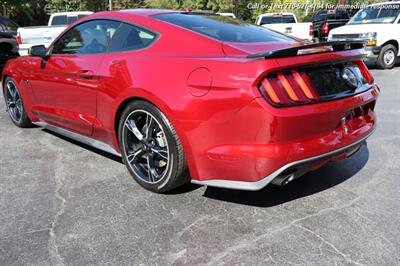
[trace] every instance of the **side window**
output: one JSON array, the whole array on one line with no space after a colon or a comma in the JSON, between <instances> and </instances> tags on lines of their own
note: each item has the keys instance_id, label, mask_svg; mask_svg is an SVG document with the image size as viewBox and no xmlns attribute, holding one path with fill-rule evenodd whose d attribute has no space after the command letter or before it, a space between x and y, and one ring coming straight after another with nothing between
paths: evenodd
<instances>
[{"instance_id":1,"label":"side window","mask_svg":"<svg viewBox=\"0 0 400 266\"><path fill-rule=\"evenodd\" d=\"M157 35L154 33L139 27L134 26L123 22L117 33L115 37L112 41L109 52L116 52L137 50L142 49L147 47L156 40Z\"/></svg>"},{"instance_id":2,"label":"side window","mask_svg":"<svg viewBox=\"0 0 400 266\"><path fill-rule=\"evenodd\" d=\"M105 53L116 31L120 24L120 22L108 20L92 20L87 22L82 23L74 27L67 32L60 38L56 41L53 47L52 54L96 54Z\"/></svg>"},{"instance_id":3,"label":"side window","mask_svg":"<svg viewBox=\"0 0 400 266\"><path fill-rule=\"evenodd\" d=\"M67 25L67 16L65 15L57 15L53 17L51 23L52 26L65 25Z\"/></svg>"}]
</instances>

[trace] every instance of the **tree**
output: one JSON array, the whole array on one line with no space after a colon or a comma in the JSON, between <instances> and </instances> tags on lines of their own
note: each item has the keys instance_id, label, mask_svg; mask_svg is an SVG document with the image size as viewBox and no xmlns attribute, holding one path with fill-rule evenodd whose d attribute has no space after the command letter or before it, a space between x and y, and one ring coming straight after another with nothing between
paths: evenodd
<instances>
[{"instance_id":1,"label":"tree","mask_svg":"<svg viewBox=\"0 0 400 266\"><path fill-rule=\"evenodd\" d=\"M45 12L44 13L45 0L3 0L0 4L0 14L7 16L16 21L20 26L31 25L41 25L45 23L47 18Z\"/></svg>"},{"instance_id":2,"label":"tree","mask_svg":"<svg viewBox=\"0 0 400 266\"><path fill-rule=\"evenodd\" d=\"M77 0L49 0L45 1L47 2L45 6L45 10L47 14L51 14L57 12L63 12L74 11L87 10L87 1Z\"/></svg>"}]
</instances>

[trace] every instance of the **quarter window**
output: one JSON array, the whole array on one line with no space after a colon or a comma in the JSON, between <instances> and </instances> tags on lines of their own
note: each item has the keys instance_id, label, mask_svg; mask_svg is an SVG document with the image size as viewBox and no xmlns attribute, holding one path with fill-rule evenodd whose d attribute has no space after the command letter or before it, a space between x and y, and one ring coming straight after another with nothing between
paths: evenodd
<instances>
[{"instance_id":1,"label":"quarter window","mask_svg":"<svg viewBox=\"0 0 400 266\"><path fill-rule=\"evenodd\" d=\"M52 52L54 54L98 54L105 53L114 35L120 24L120 22L108 20L93 20L86 22L82 23L74 27L67 32L60 38L55 42Z\"/></svg>"},{"instance_id":2,"label":"quarter window","mask_svg":"<svg viewBox=\"0 0 400 266\"><path fill-rule=\"evenodd\" d=\"M110 47L109 52L117 52L137 50L142 49L147 47L156 40L157 35L154 33L139 27L134 26L123 22L117 33L113 39Z\"/></svg>"}]
</instances>

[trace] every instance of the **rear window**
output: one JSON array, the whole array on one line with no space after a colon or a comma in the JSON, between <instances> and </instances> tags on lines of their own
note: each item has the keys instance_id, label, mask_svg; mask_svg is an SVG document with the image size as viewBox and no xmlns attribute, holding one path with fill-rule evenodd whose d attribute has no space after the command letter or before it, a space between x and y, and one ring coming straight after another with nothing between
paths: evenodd
<instances>
[{"instance_id":1,"label":"rear window","mask_svg":"<svg viewBox=\"0 0 400 266\"><path fill-rule=\"evenodd\" d=\"M260 22L260 25L269 24L287 23L295 23L295 21L294 16L290 15L278 15L274 16L263 16Z\"/></svg>"},{"instance_id":2,"label":"rear window","mask_svg":"<svg viewBox=\"0 0 400 266\"><path fill-rule=\"evenodd\" d=\"M6 31L17 31L18 25L10 20L8 19L2 19L1 21L0 19L0 23L4 25Z\"/></svg>"},{"instance_id":3,"label":"rear window","mask_svg":"<svg viewBox=\"0 0 400 266\"><path fill-rule=\"evenodd\" d=\"M62 25L69 25L73 23L79 19L84 17L88 15L69 16L63 15L56 15L58 16L54 16L51 22L51 25L55 26Z\"/></svg>"},{"instance_id":4,"label":"rear window","mask_svg":"<svg viewBox=\"0 0 400 266\"><path fill-rule=\"evenodd\" d=\"M246 23L229 17L212 15L208 16L202 15L195 15L184 13L171 13L169 14L165 14L155 15L154 17L161 20L184 28L210 37L221 41L228 42L253 43L256 42L275 42L277 41L294 42L294 39L279 33L274 32L265 28Z\"/></svg>"},{"instance_id":5,"label":"rear window","mask_svg":"<svg viewBox=\"0 0 400 266\"><path fill-rule=\"evenodd\" d=\"M325 20L348 19L350 18L348 13L345 11L336 11L332 10L334 11L323 11L316 13L313 17L313 21Z\"/></svg>"},{"instance_id":6,"label":"rear window","mask_svg":"<svg viewBox=\"0 0 400 266\"><path fill-rule=\"evenodd\" d=\"M65 25L69 24L67 22L67 16L65 15L58 15L60 16L55 16L52 18L51 25Z\"/></svg>"}]
</instances>

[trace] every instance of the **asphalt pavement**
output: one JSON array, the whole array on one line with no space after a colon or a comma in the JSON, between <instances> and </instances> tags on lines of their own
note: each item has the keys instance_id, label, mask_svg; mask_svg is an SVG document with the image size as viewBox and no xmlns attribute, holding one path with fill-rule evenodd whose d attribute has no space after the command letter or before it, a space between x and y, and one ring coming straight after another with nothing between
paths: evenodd
<instances>
[{"instance_id":1,"label":"asphalt pavement","mask_svg":"<svg viewBox=\"0 0 400 266\"><path fill-rule=\"evenodd\" d=\"M225 264L232 265L400 265L400 67L392 70L372 70L382 91L376 108L379 122L378 129L361 150L348 160L332 163L283 187L268 186L259 192L238 191L189 185L168 195L151 194L134 182L119 159L49 132L40 128L20 129L13 125L7 115L2 97L0 101L0 265L169 265Z\"/></svg>"}]
</instances>

